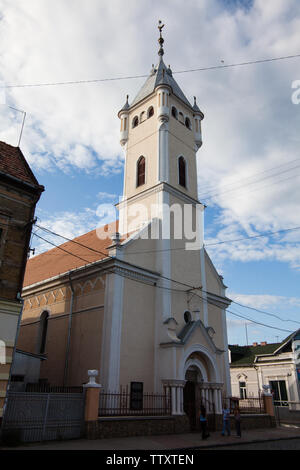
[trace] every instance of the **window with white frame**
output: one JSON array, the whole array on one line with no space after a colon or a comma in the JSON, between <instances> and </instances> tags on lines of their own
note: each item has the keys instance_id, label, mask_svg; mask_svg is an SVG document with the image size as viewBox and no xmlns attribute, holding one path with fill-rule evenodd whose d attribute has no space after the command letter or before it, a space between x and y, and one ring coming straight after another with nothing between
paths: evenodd
<instances>
[{"instance_id":1,"label":"window with white frame","mask_svg":"<svg viewBox=\"0 0 300 470\"><path fill-rule=\"evenodd\" d=\"M247 391L246 382L244 381L240 381L239 384L240 399L246 399L247 397Z\"/></svg>"}]
</instances>

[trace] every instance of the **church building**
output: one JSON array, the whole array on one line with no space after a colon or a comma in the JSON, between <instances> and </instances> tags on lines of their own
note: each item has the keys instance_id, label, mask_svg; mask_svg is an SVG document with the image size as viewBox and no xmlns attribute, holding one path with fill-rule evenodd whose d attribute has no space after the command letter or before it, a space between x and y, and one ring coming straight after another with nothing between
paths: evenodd
<instances>
[{"instance_id":1,"label":"church building","mask_svg":"<svg viewBox=\"0 0 300 470\"><path fill-rule=\"evenodd\" d=\"M123 196L118 204L119 220L100 229L96 229L28 260L23 291L24 309L18 347L30 353L45 355L41 366L40 379L55 385L80 385L87 382L87 370L99 369L99 379L104 391L118 391L121 386L140 384L144 392L162 393L167 390L172 398L172 415L184 415L189 407L201 402L213 404L216 414L221 413L223 399L231 395L226 319L226 309L231 302L225 295L226 287L203 246L203 230L204 206L198 199L196 154L202 144L201 122L204 117L194 98L192 105L175 80L171 68L164 63L164 41L160 24L158 63L152 67L148 78L133 100L128 99L118 114L120 121L120 140L125 156ZM47 233L39 231L42 237L47 238Z\"/></svg>"}]
</instances>

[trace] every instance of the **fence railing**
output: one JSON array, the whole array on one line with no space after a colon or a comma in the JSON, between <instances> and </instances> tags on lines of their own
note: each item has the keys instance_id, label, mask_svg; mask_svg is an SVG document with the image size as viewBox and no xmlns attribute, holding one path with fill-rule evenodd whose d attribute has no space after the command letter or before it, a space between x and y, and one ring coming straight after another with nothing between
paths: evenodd
<instances>
[{"instance_id":1,"label":"fence railing","mask_svg":"<svg viewBox=\"0 0 300 470\"><path fill-rule=\"evenodd\" d=\"M84 389L83 388L82 386L58 386L52 385L45 383L46 384L32 383L28 383L27 382L25 391L29 393L82 393Z\"/></svg>"},{"instance_id":2,"label":"fence railing","mask_svg":"<svg viewBox=\"0 0 300 470\"><path fill-rule=\"evenodd\" d=\"M99 416L156 416L171 415L171 398L168 394L145 393L141 394L138 399L131 394L127 387L117 392L109 392L101 391L99 401Z\"/></svg>"},{"instance_id":3,"label":"fence railing","mask_svg":"<svg viewBox=\"0 0 300 470\"><path fill-rule=\"evenodd\" d=\"M4 413L1 431L3 442L16 444L20 442L31 442L64 439L73 439L81 437L83 432L85 402L83 393L50 393L8 392L7 399L7 404Z\"/></svg>"},{"instance_id":4,"label":"fence railing","mask_svg":"<svg viewBox=\"0 0 300 470\"><path fill-rule=\"evenodd\" d=\"M241 399L231 399L232 406L231 404L232 411L234 409L235 403L238 404L239 408L241 414L250 413L262 414L265 413L265 409L264 404L262 397L249 397L251 398Z\"/></svg>"}]
</instances>

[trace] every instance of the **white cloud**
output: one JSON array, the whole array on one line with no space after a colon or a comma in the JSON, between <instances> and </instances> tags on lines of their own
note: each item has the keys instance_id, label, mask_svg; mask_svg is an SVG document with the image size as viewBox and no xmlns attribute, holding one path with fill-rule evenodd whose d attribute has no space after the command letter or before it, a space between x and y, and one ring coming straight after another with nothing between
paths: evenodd
<instances>
[{"instance_id":1,"label":"white cloud","mask_svg":"<svg viewBox=\"0 0 300 470\"><path fill-rule=\"evenodd\" d=\"M235 301L254 308L262 309L266 309L272 307L279 307L283 308L292 307L300 307L300 297L291 297L274 295L262 294L242 294L230 293L229 296Z\"/></svg>"},{"instance_id":2,"label":"white cloud","mask_svg":"<svg viewBox=\"0 0 300 470\"><path fill-rule=\"evenodd\" d=\"M85 208L82 212L67 211L63 211L53 214L37 209L38 220L37 225L43 228L33 227L33 233L37 233L32 238L32 244L35 248L35 256L54 247L53 245L60 245L68 240L79 236L111 222L116 219L116 210L113 204L105 203L99 205L95 209ZM42 229L48 229L48 232Z\"/></svg>"},{"instance_id":3,"label":"white cloud","mask_svg":"<svg viewBox=\"0 0 300 470\"><path fill-rule=\"evenodd\" d=\"M175 71L203 66L226 64L296 54L300 52L300 5L297 0L255 1L250 8L226 8L224 3L214 0L191 2L187 6L178 0L150 3L146 0L132 0L124 6L124 1L105 2L73 0L71 9L69 0L14 0L0 0L1 12L0 77L6 84L56 82L146 74L157 57L157 18L162 18L165 23L165 59ZM287 164L299 157L300 106L291 102L293 80L299 79L299 59L199 73L173 74L189 99L196 94L198 104L205 114L203 125L203 145L198 154L199 193L216 194L206 204L219 208L219 216L207 232L207 243L299 225L299 198L300 166ZM6 102L28 112L21 146L33 169L51 171L58 168L67 173L78 171L107 175L122 171L123 157L119 143L119 124L117 113L124 103L126 94L132 99L145 79L134 79L79 85L27 88L8 88ZM219 267L228 259L245 261L254 260L278 260L289 264L295 269L300 269L300 253L298 232L291 233L275 238L261 239L216 246L209 250ZM12 144L17 144L22 117L1 105L0 120L0 138ZM214 189L208 193L207 187Z\"/></svg>"},{"instance_id":4,"label":"white cloud","mask_svg":"<svg viewBox=\"0 0 300 470\"><path fill-rule=\"evenodd\" d=\"M116 194L105 192L98 192L97 196L99 199L106 200L116 200L120 197Z\"/></svg>"}]
</instances>

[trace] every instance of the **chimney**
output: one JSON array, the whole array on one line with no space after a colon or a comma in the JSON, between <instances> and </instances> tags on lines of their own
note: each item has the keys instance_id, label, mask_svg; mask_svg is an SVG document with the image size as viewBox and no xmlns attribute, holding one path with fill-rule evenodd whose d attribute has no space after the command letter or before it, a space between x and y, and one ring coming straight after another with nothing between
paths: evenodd
<instances>
[{"instance_id":1,"label":"chimney","mask_svg":"<svg viewBox=\"0 0 300 470\"><path fill-rule=\"evenodd\" d=\"M257 342L253 342L253 346L256 346L254 347L258 346L258 343Z\"/></svg>"},{"instance_id":2,"label":"chimney","mask_svg":"<svg viewBox=\"0 0 300 470\"><path fill-rule=\"evenodd\" d=\"M267 342L265 341L263 342L261 342L260 345L262 346L266 346L267 344Z\"/></svg>"}]
</instances>

